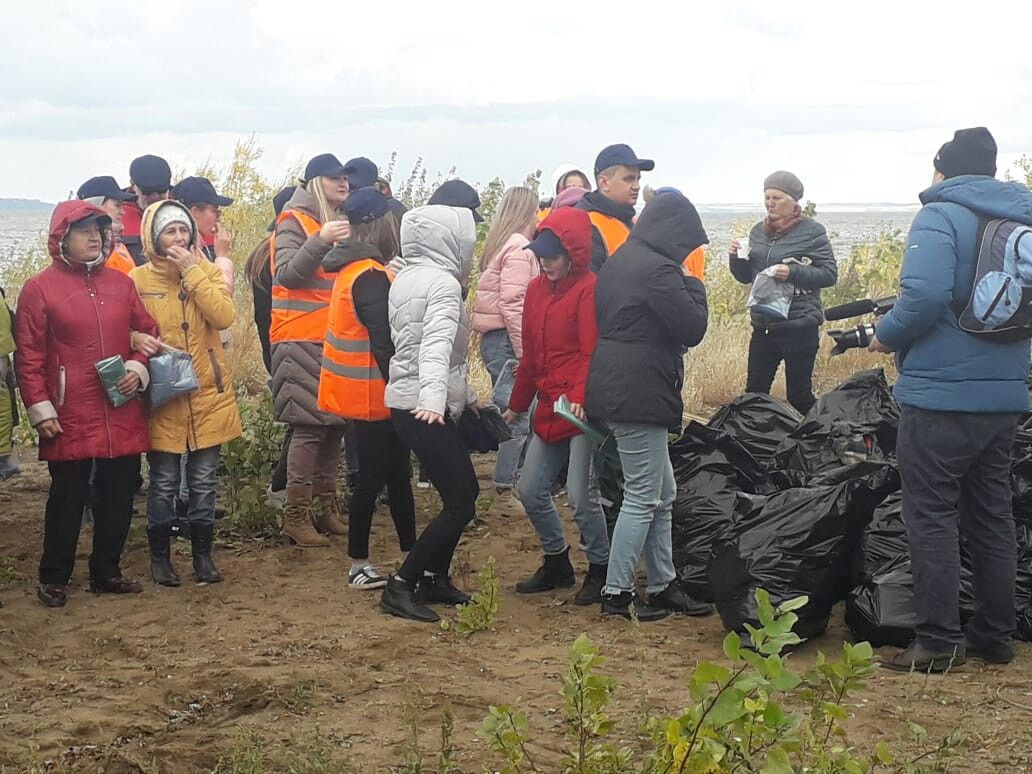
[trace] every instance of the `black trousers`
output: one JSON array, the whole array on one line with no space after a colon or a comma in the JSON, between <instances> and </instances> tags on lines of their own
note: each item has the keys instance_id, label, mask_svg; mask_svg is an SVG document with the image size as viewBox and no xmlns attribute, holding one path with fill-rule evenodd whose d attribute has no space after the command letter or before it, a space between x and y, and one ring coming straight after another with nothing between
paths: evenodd
<instances>
[{"instance_id":1,"label":"black trousers","mask_svg":"<svg viewBox=\"0 0 1032 774\"><path fill-rule=\"evenodd\" d=\"M812 386L812 378L814 366L819 347L819 332L817 328L803 328L788 337L774 337L759 329L754 329L749 346L746 392L770 393L779 365L784 361L787 398L790 404L804 416L816 402Z\"/></svg>"},{"instance_id":2,"label":"black trousers","mask_svg":"<svg viewBox=\"0 0 1032 774\"><path fill-rule=\"evenodd\" d=\"M409 411L392 410L392 421L402 441L414 451L433 485L440 495L443 503L441 511L424 529L397 574L409 582L418 582L426 572L445 575L449 573L452 557L466 525L474 518L479 486L469 454L462 441L453 422L447 418L444 425L432 425L416 420Z\"/></svg>"},{"instance_id":3,"label":"black trousers","mask_svg":"<svg viewBox=\"0 0 1032 774\"><path fill-rule=\"evenodd\" d=\"M401 551L409 551L416 542L415 509L412 491L408 448L400 439L391 420L373 422L353 421L353 444L356 448L358 467L356 487L350 502L348 548L349 558L358 560L368 559L370 530L378 496L386 485L391 514L398 535Z\"/></svg>"},{"instance_id":4,"label":"black trousers","mask_svg":"<svg viewBox=\"0 0 1032 774\"><path fill-rule=\"evenodd\" d=\"M140 470L140 454L110 459L85 460L49 463L51 482L45 513L44 546L39 572L40 583L47 585L67 585L72 575L84 509L89 493L91 471L96 464L94 483L96 498L92 508L94 523L93 547L89 562L90 579L99 580L121 577L120 560L129 529L136 483Z\"/></svg>"},{"instance_id":5,"label":"black trousers","mask_svg":"<svg viewBox=\"0 0 1032 774\"><path fill-rule=\"evenodd\" d=\"M272 474L270 485L270 490L274 492L281 492L286 489L287 475L287 459L293 432L292 426L287 425L279 458Z\"/></svg>"},{"instance_id":6,"label":"black trousers","mask_svg":"<svg viewBox=\"0 0 1032 774\"><path fill-rule=\"evenodd\" d=\"M967 637L977 644L1007 642L1015 628L1015 591L1016 549L1010 476L1013 443L1020 415L996 413L986 414L928 411L903 404L896 451L902 480L902 502L913 575L917 642L937 652L953 652L954 648L963 649L964 637L959 618L960 539L963 534L972 558L976 610L968 624Z\"/></svg>"}]
</instances>

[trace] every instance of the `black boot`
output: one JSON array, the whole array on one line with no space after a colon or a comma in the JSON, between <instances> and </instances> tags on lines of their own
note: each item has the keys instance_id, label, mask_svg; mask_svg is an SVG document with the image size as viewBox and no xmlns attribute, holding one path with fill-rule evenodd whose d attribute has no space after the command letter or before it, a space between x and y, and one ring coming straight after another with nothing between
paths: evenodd
<instances>
[{"instance_id":1,"label":"black boot","mask_svg":"<svg viewBox=\"0 0 1032 774\"><path fill-rule=\"evenodd\" d=\"M379 605L383 612L399 617L420 622L433 623L440 620L437 613L417 600L415 585L398 576L391 576L383 591Z\"/></svg>"},{"instance_id":2,"label":"black boot","mask_svg":"<svg viewBox=\"0 0 1032 774\"><path fill-rule=\"evenodd\" d=\"M540 593L560 588L572 588L576 582L575 571L569 559L569 546L560 554L545 554L542 564L533 576L516 584L515 589L517 593L524 594Z\"/></svg>"},{"instance_id":3,"label":"black boot","mask_svg":"<svg viewBox=\"0 0 1032 774\"><path fill-rule=\"evenodd\" d=\"M171 563L170 552L170 529L168 525L156 527L149 527L148 533L151 561L151 572L152 580L157 584L169 587L178 587L181 583L180 578Z\"/></svg>"},{"instance_id":4,"label":"black boot","mask_svg":"<svg viewBox=\"0 0 1032 774\"><path fill-rule=\"evenodd\" d=\"M636 617L639 622L650 622L662 620L670 615L670 610L652 607L646 604L639 602L631 592L623 592L616 595L603 595L601 610L604 615L615 615L629 620Z\"/></svg>"},{"instance_id":5,"label":"black boot","mask_svg":"<svg viewBox=\"0 0 1032 774\"><path fill-rule=\"evenodd\" d=\"M417 601L424 604L443 604L453 606L468 604L471 600L471 596L455 587L450 576L437 574L438 575L425 575L418 585L416 595Z\"/></svg>"},{"instance_id":6,"label":"black boot","mask_svg":"<svg viewBox=\"0 0 1032 774\"><path fill-rule=\"evenodd\" d=\"M197 584L208 584L221 582L223 577L212 560L211 553L213 540L214 524L191 524L190 533L194 571Z\"/></svg>"},{"instance_id":7,"label":"black boot","mask_svg":"<svg viewBox=\"0 0 1032 774\"><path fill-rule=\"evenodd\" d=\"M574 598L574 605L583 606L600 603L602 599L602 591L605 584L607 572L607 565L589 564L589 568L581 588Z\"/></svg>"},{"instance_id":8,"label":"black boot","mask_svg":"<svg viewBox=\"0 0 1032 774\"><path fill-rule=\"evenodd\" d=\"M690 616L706 616L713 612L712 606L706 603L698 601L686 594L675 579L663 591L650 595L648 599L649 606L670 610L671 612Z\"/></svg>"}]
</instances>

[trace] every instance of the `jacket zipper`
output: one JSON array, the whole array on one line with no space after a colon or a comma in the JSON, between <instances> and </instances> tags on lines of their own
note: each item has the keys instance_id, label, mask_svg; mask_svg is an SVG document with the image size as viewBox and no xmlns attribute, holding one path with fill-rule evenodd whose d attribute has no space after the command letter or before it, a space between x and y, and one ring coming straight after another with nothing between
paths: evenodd
<instances>
[{"instance_id":1,"label":"jacket zipper","mask_svg":"<svg viewBox=\"0 0 1032 774\"><path fill-rule=\"evenodd\" d=\"M218 394L224 392L224 384L220 367L219 365L213 348L208 348L208 354L213 370Z\"/></svg>"},{"instance_id":2,"label":"jacket zipper","mask_svg":"<svg viewBox=\"0 0 1032 774\"><path fill-rule=\"evenodd\" d=\"M92 275L89 269L86 270L86 283L88 291L92 300L98 325L98 336L100 340L102 359L107 352L103 334L103 327L98 303L96 297L96 289L92 282ZM108 402L106 399L102 401L104 407L105 421L105 429L108 437L109 449L109 455L114 457L113 444L113 439L111 434L110 419L108 409Z\"/></svg>"},{"instance_id":3,"label":"jacket zipper","mask_svg":"<svg viewBox=\"0 0 1032 774\"><path fill-rule=\"evenodd\" d=\"M65 402L66 390L66 368L62 364L59 368L58 401L58 407L63 407Z\"/></svg>"},{"instance_id":4,"label":"jacket zipper","mask_svg":"<svg viewBox=\"0 0 1032 774\"><path fill-rule=\"evenodd\" d=\"M985 323L995 310L1000 303L1005 297L1011 283L1011 277L1007 277L1003 285L996 295L985 314L981 318L981 322ZM1009 300L1008 298L1005 305L1009 306Z\"/></svg>"},{"instance_id":5,"label":"jacket zipper","mask_svg":"<svg viewBox=\"0 0 1032 774\"><path fill-rule=\"evenodd\" d=\"M190 330L187 320L186 295L185 289L180 287L179 298L181 302L182 318L181 329L184 334L184 351L189 352L189 345L188 338ZM197 447L197 434L194 413L192 409L192 393L187 393L188 409L190 416L190 421L187 446L187 452L190 451L190 435L192 432L193 440L193 445Z\"/></svg>"}]
</instances>

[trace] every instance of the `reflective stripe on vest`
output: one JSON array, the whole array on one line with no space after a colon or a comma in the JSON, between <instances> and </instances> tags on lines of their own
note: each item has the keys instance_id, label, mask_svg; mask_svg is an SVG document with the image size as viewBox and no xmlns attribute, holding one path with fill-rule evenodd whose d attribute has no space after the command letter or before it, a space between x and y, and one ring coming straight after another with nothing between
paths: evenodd
<instances>
[{"instance_id":1,"label":"reflective stripe on vest","mask_svg":"<svg viewBox=\"0 0 1032 774\"><path fill-rule=\"evenodd\" d=\"M381 271L391 280L391 273L378 261L367 259L351 263L338 272L329 305L327 329L325 335L317 404L320 410L345 418L366 421L378 421L390 419L390 412L383 402L386 382L373 355L368 330L358 318L353 296L353 287L359 277L369 271Z\"/></svg>"},{"instance_id":2,"label":"reflective stripe on vest","mask_svg":"<svg viewBox=\"0 0 1032 774\"><path fill-rule=\"evenodd\" d=\"M608 256L613 255L626 240L630 234L630 230L627 225L618 219L596 211L588 211L589 218L602 237Z\"/></svg>"},{"instance_id":3,"label":"reflective stripe on vest","mask_svg":"<svg viewBox=\"0 0 1032 774\"><path fill-rule=\"evenodd\" d=\"M270 242L270 262L273 281L272 288L272 308L270 330L270 343L288 341L323 341L326 329L329 303L336 274L325 272L320 266L308 280L304 288L286 288L276 282L275 232ZM314 218L300 210L286 210L277 217L277 227L284 221L291 218L298 223L308 238L321 231L321 224Z\"/></svg>"}]
</instances>

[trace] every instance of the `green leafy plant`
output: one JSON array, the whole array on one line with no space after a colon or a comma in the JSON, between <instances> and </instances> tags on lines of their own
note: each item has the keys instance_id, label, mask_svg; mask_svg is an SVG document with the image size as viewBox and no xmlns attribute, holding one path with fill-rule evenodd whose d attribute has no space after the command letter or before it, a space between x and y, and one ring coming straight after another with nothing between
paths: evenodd
<instances>
[{"instance_id":1,"label":"green leafy plant","mask_svg":"<svg viewBox=\"0 0 1032 774\"><path fill-rule=\"evenodd\" d=\"M262 774L266 771L265 764L265 744L261 736L255 729L248 727L242 727L239 731L232 750L228 756L220 758L212 774Z\"/></svg>"},{"instance_id":2,"label":"green leafy plant","mask_svg":"<svg viewBox=\"0 0 1032 774\"><path fill-rule=\"evenodd\" d=\"M512 705L505 704L489 707L488 715L483 719L477 733L478 737L487 742L493 750L504 758L504 763L498 771L502 774L520 774L539 771L530 755L527 746L530 740L528 719L525 713L519 711Z\"/></svg>"},{"instance_id":3,"label":"green leafy plant","mask_svg":"<svg viewBox=\"0 0 1032 774\"><path fill-rule=\"evenodd\" d=\"M500 584L495 571L495 558L490 556L478 574L480 589L474 593L470 603L456 607L456 620L442 619L441 626L444 630L453 629L464 637L470 637L475 633L492 629L497 619L500 595Z\"/></svg>"},{"instance_id":4,"label":"green leafy plant","mask_svg":"<svg viewBox=\"0 0 1032 774\"><path fill-rule=\"evenodd\" d=\"M267 502L266 486L279 456L284 434L283 425L274 422L271 396L266 392L254 398L242 397L238 401L244 432L241 437L222 446L222 461L225 473L222 478L227 506L228 521L234 530L248 537L270 537L277 532L280 524L278 511Z\"/></svg>"},{"instance_id":5,"label":"green leafy plant","mask_svg":"<svg viewBox=\"0 0 1032 774\"><path fill-rule=\"evenodd\" d=\"M299 738L292 738L285 760L286 770L289 774L347 774L353 770L344 751L345 745L337 739L323 735L317 725L312 732Z\"/></svg>"}]
</instances>

